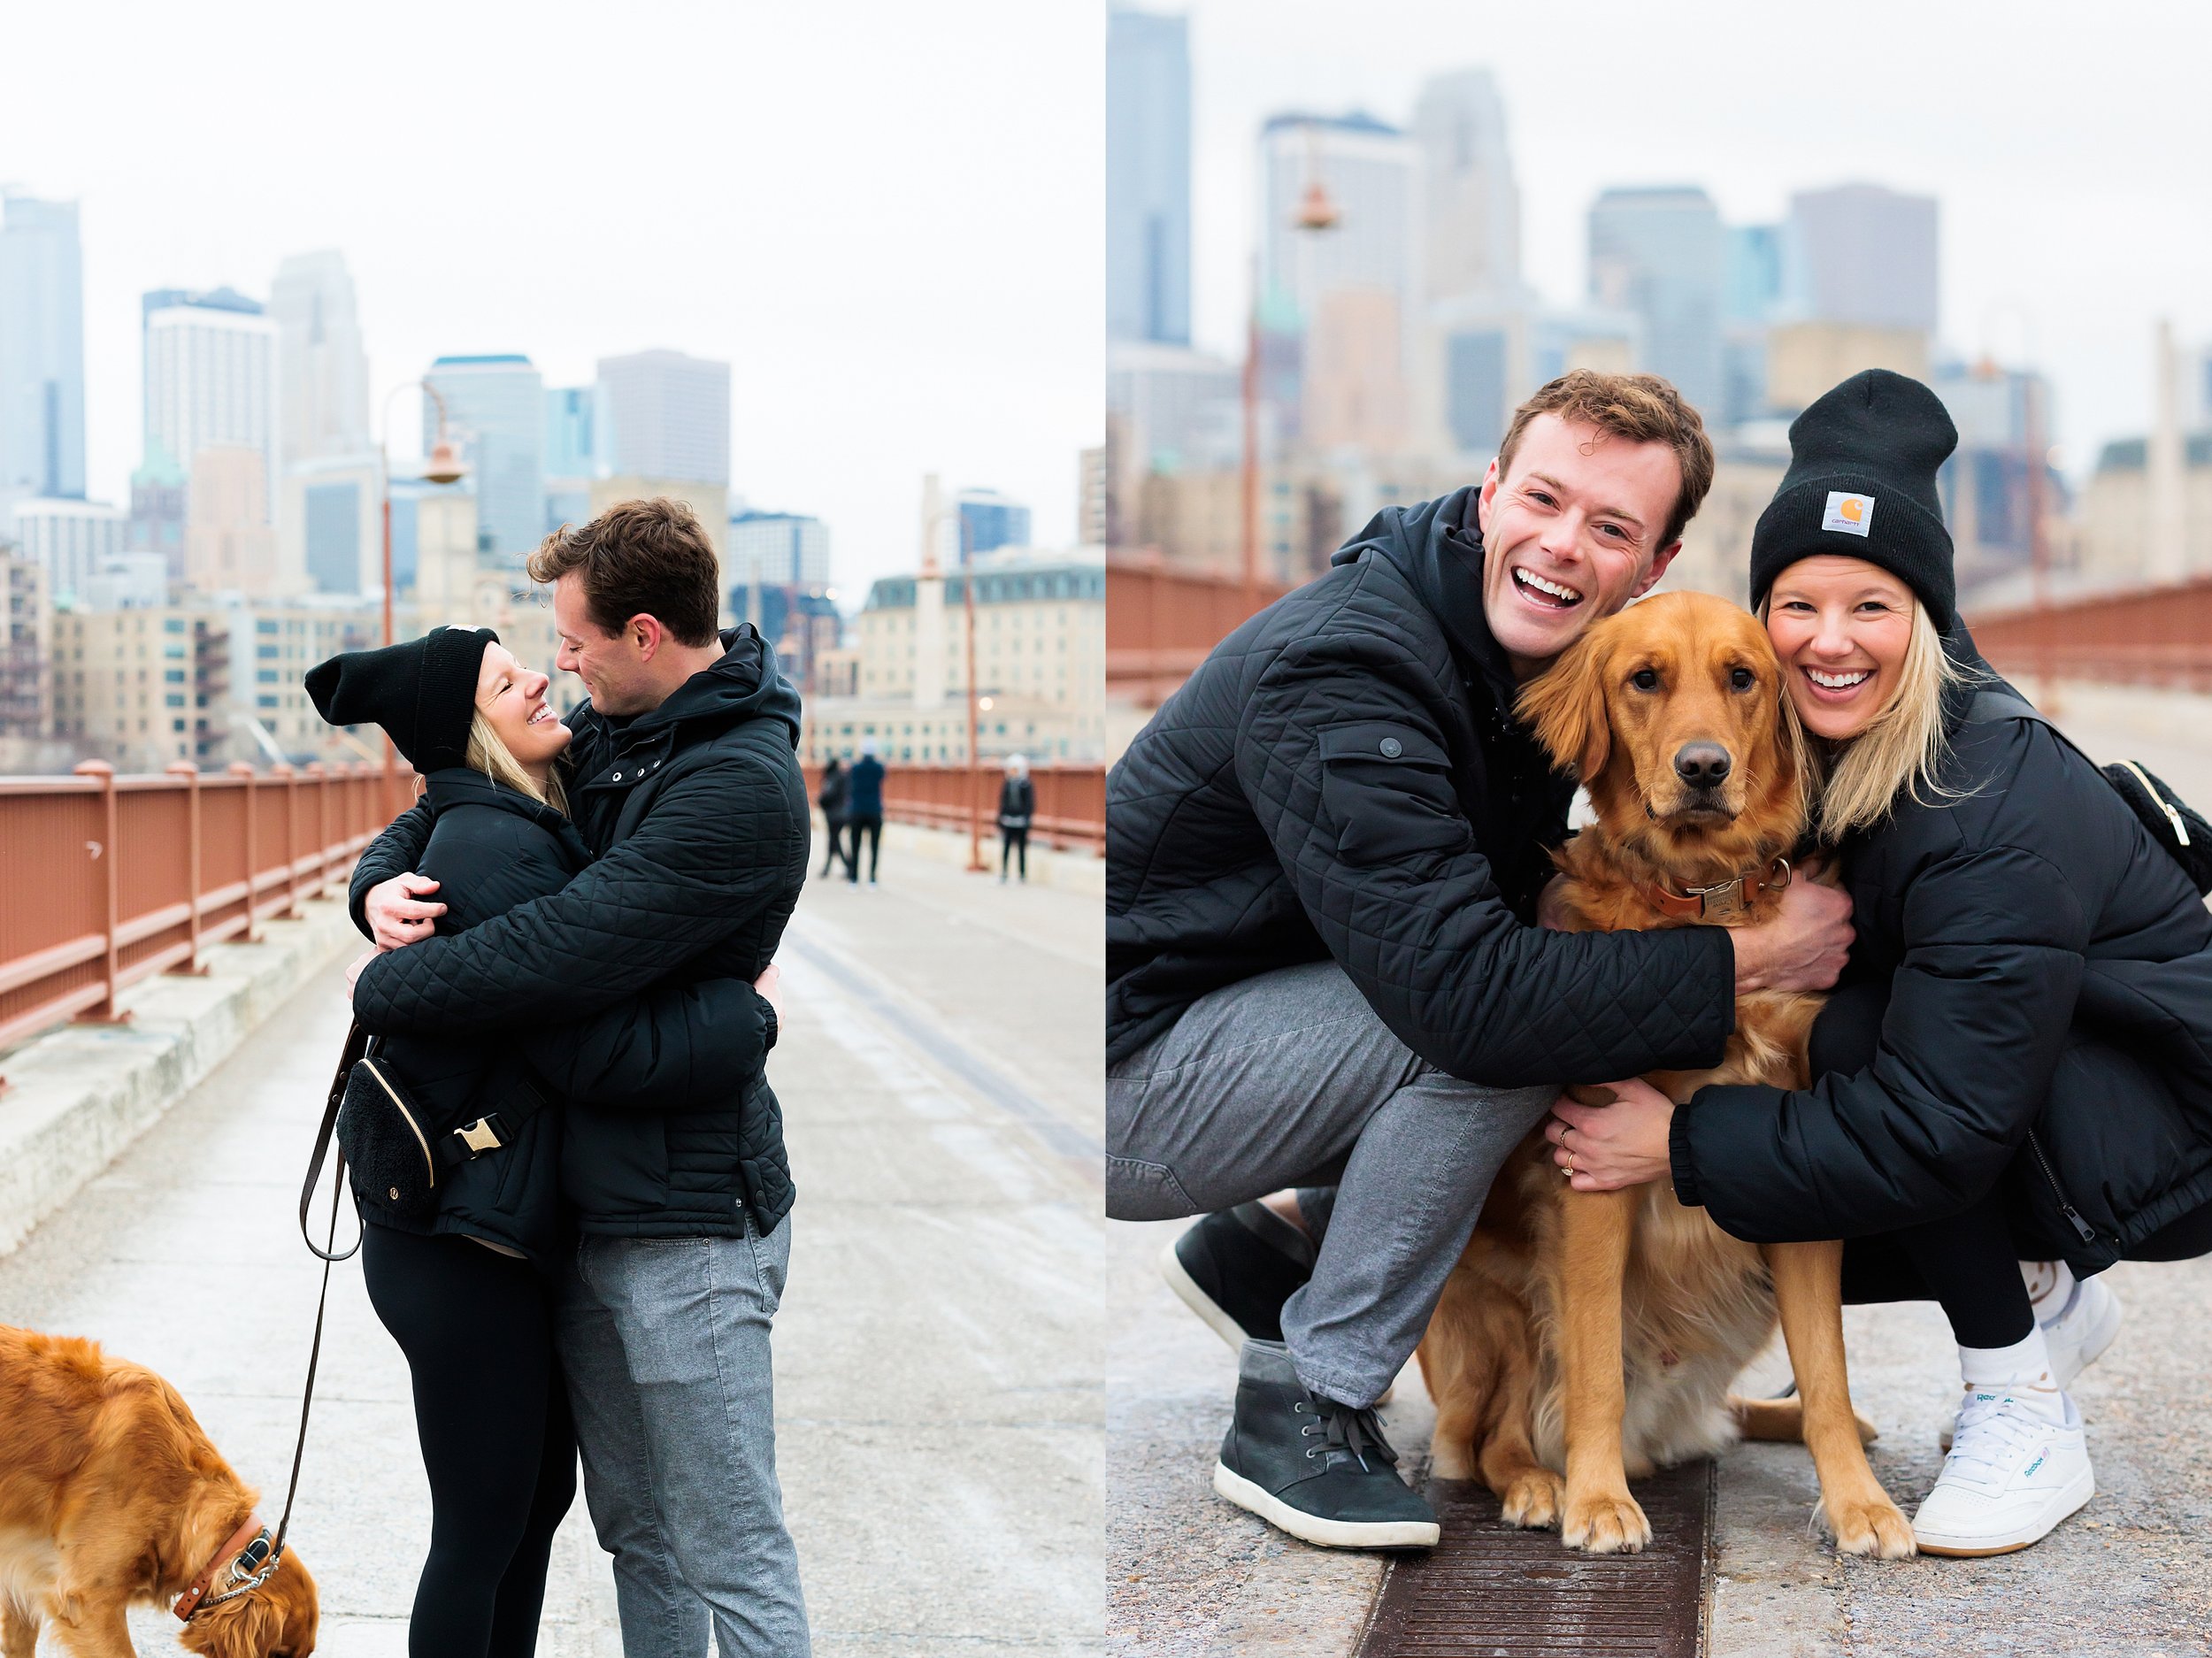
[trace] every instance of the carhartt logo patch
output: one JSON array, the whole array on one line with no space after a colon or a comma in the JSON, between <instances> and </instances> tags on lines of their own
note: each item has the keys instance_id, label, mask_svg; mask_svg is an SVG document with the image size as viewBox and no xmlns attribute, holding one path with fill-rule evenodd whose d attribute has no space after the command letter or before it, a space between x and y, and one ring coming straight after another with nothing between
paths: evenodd
<instances>
[{"instance_id":1,"label":"carhartt logo patch","mask_svg":"<svg viewBox=\"0 0 2212 1658\"><path fill-rule=\"evenodd\" d=\"M1843 492L1829 492L1822 528L1863 537L1870 535L1874 501L1870 495Z\"/></svg>"}]
</instances>

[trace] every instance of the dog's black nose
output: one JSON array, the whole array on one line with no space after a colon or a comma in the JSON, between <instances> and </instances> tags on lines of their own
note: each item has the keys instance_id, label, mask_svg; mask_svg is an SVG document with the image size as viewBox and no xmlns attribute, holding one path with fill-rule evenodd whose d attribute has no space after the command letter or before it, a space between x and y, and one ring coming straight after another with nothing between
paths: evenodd
<instances>
[{"instance_id":1,"label":"dog's black nose","mask_svg":"<svg viewBox=\"0 0 2212 1658\"><path fill-rule=\"evenodd\" d=\"M1718 785L1729 776L1732 762L1728 751L1719 744L1709 741L1697 741L1684 745L1676 755L1674 764L1678 774L1684 783L1693 787L1709 787Z\"/></svg>"}]
</instances>

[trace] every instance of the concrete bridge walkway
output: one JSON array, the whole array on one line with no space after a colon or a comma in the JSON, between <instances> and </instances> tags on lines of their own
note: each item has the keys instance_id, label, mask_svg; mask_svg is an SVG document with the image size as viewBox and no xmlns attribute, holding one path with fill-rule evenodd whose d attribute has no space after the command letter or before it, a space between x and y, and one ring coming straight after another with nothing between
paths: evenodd
<instances>
[{"instance_id":1,"label":"concrete bridge walkway","mask_svg":"<svg viewBox=\"0 0 2212 1658\"><path fill-rule=\"evenodd\" d=\"M770 1071L785 1108L798 1195L791 1275L775 1338L780 1470L814 1626L815 1651L826 1654L1094 1654L1102 1625L1099 907L1079 867L1066 887L1010 887L887 847L882 887L809 886L783 956L790 1014ZM232 1464L280 1504L319 1279L292 1215L312 1128L347 1023L341 968L323 969L148 1132L0 1263L0 1322L91 1336L173 1380ZM368 1308L357 1262L338 1268L294 1540L323 1587L323 1654L345 1658L400 1654L428 1518L403 1359ZM557 1549L541 1653L618 1654L611 1578L579 1502ZM175 1651L173 1619L150 1612L134 1622L140 1651Z\"/></svg>"}]
</instances>

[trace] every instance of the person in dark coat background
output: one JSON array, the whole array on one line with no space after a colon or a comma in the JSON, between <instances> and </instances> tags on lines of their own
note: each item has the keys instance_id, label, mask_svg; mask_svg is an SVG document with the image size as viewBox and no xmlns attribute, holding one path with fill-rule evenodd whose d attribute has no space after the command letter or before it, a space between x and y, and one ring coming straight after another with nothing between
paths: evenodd
<instances>
[{"instance_id":1,"label":"person in dark coat background","mask_svg":"<svg viewBox=\"0 0 2212 1658\"><path fill-rule=\"evenodd\" d=\"M824 817L826 840L825 861L818 875L827 878L843 852L842 841L848 819L850 779L839 757L833 756L826 762L816 799Z\"/></svg>"},{"instance_id":2,"label":"person in dark coat background","mask_svg":"<svg viewBox=\"0 0 2212 1658\"><path fill-rule=\"evenodd\" d=\"M1010 857L1018 857L1020 880L1026 881L1026 844L1035 807L1035 792L1025 756L1017 755L1007 759L997 810L997 823L1002 837L1002 885L1007 881Z\"/></svg>"},{"instance_id":3,"label":"person in dark coat background","mask_svg":"<svg viewBox=\"0 0 2212 1658\"><path fill-rule=\"evenodd\" d=\"M409 1624L413 1658L526 1654L534 1648L552 1538L573 1496L576 1439L551 1327L562 1228L557 1212L560 1115L569 1101L624 1109L697 1101L731 1070L760 1064L757 1027L741 1017L750 988L733 979L634 995L585 1019L512 1026L497 1039L394 1037L373 1051L424 1118L417 1126L454 1160L439 1173L428 1214L402 1213L356 1176L365 1276L374 1310L405 1353L433 1508L432 1535ZM488 630L439 628L419 641L333 657L308 673L305 685L319 713L335 725L379 723L423 779L430 830L419 868L446 896L438 934L451 937L565 885L591 861L568 817L555 763L572 736L545 702L546 676L525 670ZM459 1137L462 1126L490 1127L498 1145L485 1150Z\"/></svg>"},{"instance_id":4,"label":"person in dark coat background","mask_svg":"<svg viewBox=\"0 0 2212 1658\"><path fill-rule=\"evenodd\" d=\"M846 855L849 880L858 883L860 851L864 833L868 841L868 885L874 886L877 880L877 864L883 823L882 786L886 770L876 756L873 740L864 741L861 756L851 768L849 799L849 836Z\"/></svg>"},{"instance_id":5,"label":"person in dark coat background","mask_svg":"<svg viewBox=\"0 0 2212 1658\"><path fill-rule=\"evenodd\" d=\"M1740 986L1827 987L1849 944L1847 900L1809 881L1790 889L1782 917L1760 928L1615 934L1554 933L1534 924L1573 792L1513 714L1517 691L1588 627L1658 581L1710 481L1713 456L1697 414L1662 380L1578 371L1548 385L1517 411L1481 486L1377 515L1320 577L1240 625L1160 709L1108 776L1107 1210L1119 1220L1204 1216L1160 1257L1171 1286L1240 1355L1234 1415L1214 1472L1214 1491L1310 1543L1373 1547L1432 1545L1440 1533L1432 1508L1399 1478L1373 1408L1418 1342L1499 1168L1567 1080L1717 1062Z\"/></svg>"},{"instance_id":6,"label":"person in dark coat background","mask_svg":"<svg viewBox=\"0 0 2212 1658\"><path fill-rule=\"evenodd\" d=\"M1623 1084L1613 1106L1558 1105L1546 1132L1574 1160L1578 1188L1605 1189L1671 1177L1678 1197L1751 1242L1844 1238L1847 1301L1938 1300L1958 1339L1963 1389L1949 1458L1914 1523L1924 1551L1978 1554L2027 1547L2094 1493L2080 1413L2064 1390L2115 1335L2120 1308L2096 1274L2118 1259L2171 1260L2212 1252L2212 918L2187 877L2099 771L1990 670L1955 614L1951 549L1935 478L1957 438L1939 400L1916 381L1871 370L1830 391L1792 426L1793 465L1755 532L1750 588L1783 661L1790 698L1825 761L1817 822L1843 852L1858 934L1849 970L1813 1030L1811 1088L1709 1087L1678 1108L1641 1083Z\"/></svg>"}]
</instances>

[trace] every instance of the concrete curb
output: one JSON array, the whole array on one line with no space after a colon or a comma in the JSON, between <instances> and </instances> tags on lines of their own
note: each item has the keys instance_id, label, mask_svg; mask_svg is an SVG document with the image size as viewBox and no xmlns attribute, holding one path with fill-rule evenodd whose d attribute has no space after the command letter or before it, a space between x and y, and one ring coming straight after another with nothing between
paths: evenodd
<instances>
[{"instance_id":1,"label":"concrete curb","mask_svg":"<svg viewBox=\"0 0 2212 1658\"><path fill-rule=\"evenodd\" d=\"M340 901L318 899L303 904L303 919L268 922L259 944L222 944L206 951L204 977L158 976L124 991L119 1001L132 1017L123 1025L64 1026L9 1052L3 1068L10 1086L0 1096L0 1256L13 1251L36 1225L97 1176L312 976L347 948L365 948Z\"/></svg>"}]
</instances>

